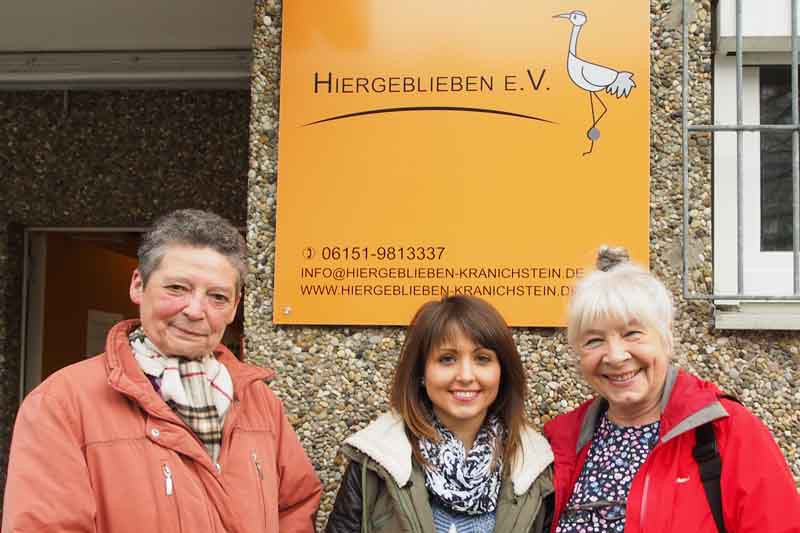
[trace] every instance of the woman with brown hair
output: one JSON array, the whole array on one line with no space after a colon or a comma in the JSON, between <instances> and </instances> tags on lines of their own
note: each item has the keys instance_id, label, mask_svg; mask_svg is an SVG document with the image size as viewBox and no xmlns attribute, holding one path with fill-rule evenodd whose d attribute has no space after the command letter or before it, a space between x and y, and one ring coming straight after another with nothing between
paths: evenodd
<instances>
[{"instance_id":1,"label":"woman with brown hair","mask_svg":"<svg viewBox=\"0 0 800 533\"><path fill-rule=\"evenodd\" d=\"M508 326L492 306L478 298L459 295L424 304L417 312L408 329L392 385L390 401L392 409L346 440L342 452L349 460L326 530L330 533L385 532L408 531L423 533L523 533L547 531L552 504L552 453L545 439L526 424L524 405L526 390L524 370Z\"/></svg>"}]
</instances>

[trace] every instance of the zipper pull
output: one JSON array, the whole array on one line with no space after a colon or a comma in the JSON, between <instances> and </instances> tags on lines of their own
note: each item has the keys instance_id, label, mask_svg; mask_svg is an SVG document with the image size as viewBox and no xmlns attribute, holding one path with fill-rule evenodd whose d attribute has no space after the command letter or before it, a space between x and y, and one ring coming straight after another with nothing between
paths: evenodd
<instances>
[{"instance_id":1,"label":"zipper pull","mask_svg":"<svg viewBox=\"0 0 800 533\"><path fill-rule=\"evenodd\" d=\"M173 496L173 482L172 473L170 467L165 463L162 468L163 473L165 480L165 491L167 496Z\"/></svg>"},{"instance_id":2,"label":"zipper pull","mask_svg":"<svg viewBox=\"0 0 800 533\"><path fill-rule=\"evenodd\" d=\"M251 453L251 457L256 468L259 477L262 481L264 479L262 469L256 453L254 449Z\"/></svg>"}]
</instances>

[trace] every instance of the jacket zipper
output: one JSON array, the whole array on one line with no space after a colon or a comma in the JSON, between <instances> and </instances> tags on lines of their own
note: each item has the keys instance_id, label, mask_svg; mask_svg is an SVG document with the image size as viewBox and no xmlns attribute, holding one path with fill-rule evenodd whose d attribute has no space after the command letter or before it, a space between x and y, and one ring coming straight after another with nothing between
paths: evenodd
<instances>
[{"instance_id":1,"label":"jacket zipper","mask_svg":"<svg viewBox=\"0 0 800 533\"><path fill-rule=\"evenodd\" d=\"M263 523L263 529L267 530L266 515L267 511L263 491L263 481L264 479L262 467L255 449L251 450L251 458L256 470L256 472L258 479L258 485L259 499L261 504Z\"/></svg>"},{"instance_id":2,"label":"jacket zipper","mask_svg":"<svg viewBox=\"0 0 800 533\"><path fill-rule=\"evenodd\" d=\"M174 485L171 468L166 464L162 464L162 471L164 476L165 484L165 492L167 496L172 496L174 491Z\"/></svg>"},{"instance_id":3,"label":"jacket zipper","mask_svg":"<svg viewBox=\"0 0 800 533\"><path fill-rule=\"evenodd\" d=\"M259 462L256 451L252 449L251 456L254 464L256 468L257 474L259 478L259 480L263 480L263 474L260 462Z\"/></svg>"},{"instance_id":4,"label":"jacket zipper","mask_svg":"<svg viewBox=\"0 0 800 533\"><path fill-rule=\"evenodd\" d=\"M641 466L637 474L644 472L644 484L640 501L639 528L642 533L647 529L646 526L645 519L648 501L650 480L649 468L652 462L652 458L662 445L659 440L652 449Z\"/></svg>"},{"instance_id":5,"label":"jacket zipper","mask_svg":"<svg viewBox=\"0 0 800 533\"><path fill-rule=\"evenodd\" d=\"M645 526L645 517L648 497L650 480L649 472L645 474L645 478L643 492L641 500L640 517L640 530L644 532Z\"/></svg>"},{"instance_id":6,"label":"jacket zipper","mask_svg":"<svg viewBox=\"0 0 800 533\"><path fill-rule=\"evenodd\" d=\"M165 494L169 497L174 497L174 484L173 473L170 467L167 463L162 463L162 472L164 477L165 487ZM182 531L182 522L179 503L176 496L174 500L176 517L178 530Z\"/></svg>"}]
</instances>

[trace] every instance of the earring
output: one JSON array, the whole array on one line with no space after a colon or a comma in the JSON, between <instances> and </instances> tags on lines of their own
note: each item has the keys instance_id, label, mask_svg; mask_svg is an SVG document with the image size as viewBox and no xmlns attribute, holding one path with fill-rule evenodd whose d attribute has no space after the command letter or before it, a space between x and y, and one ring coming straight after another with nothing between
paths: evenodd
<instances>
[{"instance_id":1,"label":"earring","mask_svg":"<svg viewBox=\"0 0 800 533\"><path fill-rule=\"evenodd\" d=\"M421 387L425 387L425 380L424 376L420 378L419 382Z\"/></svg>"}]
</instances>

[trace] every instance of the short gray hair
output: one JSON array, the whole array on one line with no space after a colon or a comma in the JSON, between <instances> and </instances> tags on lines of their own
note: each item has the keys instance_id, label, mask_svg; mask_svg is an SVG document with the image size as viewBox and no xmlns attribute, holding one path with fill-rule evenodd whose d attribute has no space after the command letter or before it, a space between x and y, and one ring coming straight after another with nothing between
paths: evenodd
<instances>
[{"instance_id":1,"label":"short gray hair","mask_svg":"<svg viewBox=\"0 0 800 533\"><path fill-rule=\"evenodd\" d=\"M628 262L626 257L616 264L608 265L607 249L601 248L598 260L599 270L593 271L577 283L569 306L567 335L569 344L575 349L579 338L599 321L610 320L627 324L633 321L655 330L660 336L668 355L672 356L674 343L672 329L674 310L671 295L662 282L639 266Z\"/></svg>"},{"instance_id":2,"label":"short gray hair","mask_svg":"<svg viewBox=\"0 0 800 533\"><path fill-rule=\"evenodd\" d=\"M226 219L211 212L193 209L185 209L171 212L157 219L152 227L143 237L138 250L138 270L145 286L150 275L158 268L167 248L172 245L180 245L201 248L209 248L226 257L237 272L237 294L243 285L247 270L245 261L246 253L246 245L244 239L237 229Z\"/></svg>"}]
</instances>

